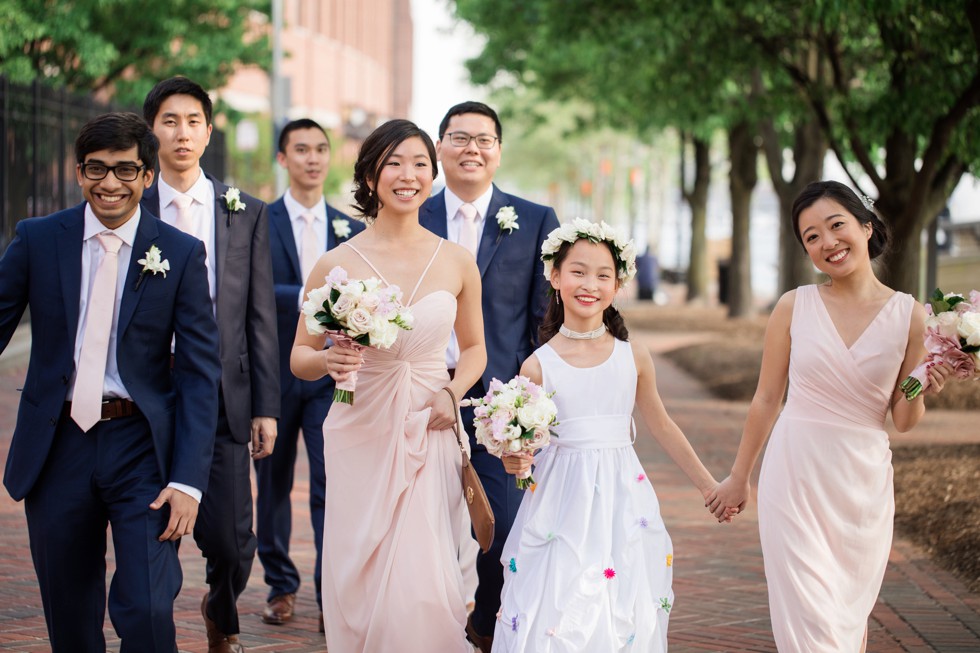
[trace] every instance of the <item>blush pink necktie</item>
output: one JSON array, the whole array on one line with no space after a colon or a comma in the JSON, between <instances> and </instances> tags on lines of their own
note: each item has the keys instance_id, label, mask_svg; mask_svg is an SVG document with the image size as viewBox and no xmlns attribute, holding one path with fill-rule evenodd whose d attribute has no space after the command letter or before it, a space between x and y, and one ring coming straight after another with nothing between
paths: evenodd
<instances>
[{"instance_id":1,"label":"blush pink necktie","mask_svg":"<svg viewBox=\"0 0 980 653\"><path fill-rule=\"evenodd\" d=\"M460 227L460 231L458 244L467 249L476 259L478 239L476 224L476 220L478 213L476 207L469 203L463 203L459 209L459 214L463 217Z\"/></svg>"},{"instance_id":2,"label":"blush pink necktie","mask_svg":"<svg viewBox=\"0 0 980 653\"><path fill-rule=\"evenodd\" d=\"M300 259L301 269L304 285L308 278L313 268L323 251L323 247L319 242L315 231L313 225L315 218L314 214L305 211L301 216L305 223L301 235L302 245L300 253Z\"/></svg>"},{"instance_id":3,"label":"blush pink necktie","mask_svg":"<svg viewBox=\"0 0 980 653\"><path fill-rule=\"evenodd\" d=\"M70 414L82 431L86 432L100 420L104 379L115 300L118 271L118 251L124 242L113 233L107 232L96 236L105 252L96 272L86 311L86 320L82 340Z\"/></svg>"},{"instance_id":4,"label":"blush pink necktie","mask_svg":"<svg viewBox=\"0 0 980 653\"><path fill-rule=\"evenodd\" d=\"M189 195L181 194L176 194L171 202L177 207L177 218L175 224L176 228L188 234L196 236L196 226L193 217L193 213L191 208L194 200Z\"/></svg>"}]
</instances>

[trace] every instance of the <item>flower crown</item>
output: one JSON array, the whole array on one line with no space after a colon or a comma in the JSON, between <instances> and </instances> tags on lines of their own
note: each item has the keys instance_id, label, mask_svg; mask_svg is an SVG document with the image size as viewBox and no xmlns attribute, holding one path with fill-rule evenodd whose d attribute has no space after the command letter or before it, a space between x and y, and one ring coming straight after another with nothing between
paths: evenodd
<instances>
[{"instance_id":1,"label":"flower crown","mask_svg":"<svg viewBox=\"0 0 980 653\"><path fill-rule=\"evenodd\" d=\"M544 263L544 276L550 280L553 267L553 260L563 242L574 243L581 239L586 239L593 243L607 242L611 245L616 261L617 275L621 285L629 282L636 275L636 251L634 242L619 229L601 221L596 223L580 218L576 218L552 231L542 245L541 258Z\"/></svg>"}]
</instances>

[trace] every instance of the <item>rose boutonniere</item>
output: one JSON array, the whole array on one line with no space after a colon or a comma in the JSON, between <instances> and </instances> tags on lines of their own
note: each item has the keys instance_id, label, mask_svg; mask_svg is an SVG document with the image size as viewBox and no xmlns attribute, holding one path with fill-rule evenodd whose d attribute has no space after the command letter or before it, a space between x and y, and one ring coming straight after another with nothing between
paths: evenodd
<instances>
[{"instance_id":1,"label":"rose boutonniere","mask_svg":"<svg viewBox=\"0 0 980 653\"><path fill-rule=\"evenodd\" d=\"M512 206L505 206L497 211L496 218L498 225L501 231L506 230L509 234L515 229L519 229L518 220L518 216Z\"/></svg>"},{"instance_id":2,"label":"rose boutonniere","mask_svg":"<svg viewBox=\"0 0 980 653\"><path fill-rule=\"evenodd\" d=\"M225 203L228 213L227 223L230 227L232 213L233 213L246 209L246 204L241 201L241 193L239 189L235 187L229 187L227 191L222 197Z\"/></svg>"},{"instance_id":3,"label":"rose boutonniere","mask_svg":"<svg viewBox=\"0 0 980 653\"><path fill-rule=\"evenodd\" d=\"M163 259L160 249L155 245L151 245L148 251L144 254L144 258L137 261L137 263L142 265L143 267L137 279L135 289L138 289L146 273L149 272L155 275L159 273L166 277L166 273L170 270L169 260Z\"/></svg>"},{"instance_id":4,"label":"rose boutonniere","mask_svg":"<svg viewBox=\"0 0 980 653\"><path fill-rule=\"evenodd\" d=\"M336 237L339 239L344 239L350 236L351 232L351 228L347 220L340 218L335 218L331 223L333 229Z\"/></svg>"}]
</instances>

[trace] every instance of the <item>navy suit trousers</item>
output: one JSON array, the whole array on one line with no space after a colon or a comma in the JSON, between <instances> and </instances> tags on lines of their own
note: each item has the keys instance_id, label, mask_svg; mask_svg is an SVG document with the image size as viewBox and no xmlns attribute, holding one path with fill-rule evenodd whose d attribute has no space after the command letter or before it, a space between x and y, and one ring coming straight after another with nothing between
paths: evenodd
<instances>
[{"instance_id":1,"label":"navy suit trousers","mask_svg":"<svg viewBox=\"0 0 980 653\"><path fill-rule=\"evenodd\" d=\"M294 483L294 469L298 450L299 432L302 431L309 464L309 503L316 555L314 581L317 604L321 605L321 575L325 496L325 469L323 451L323 424L332 402L333 386L322 383L296 382L291 390L281 396L281 416L278 426L278 435L273 453L266 458L255 461L258 494L256 504L256 528L258 539L258 555L265 571L264 579L269 588L268 599L285 594L296 593L300 585L300 574L289 555L292 515L290 496Z\"/></svg>"},{"instance_id":2,"label":"navy suit trousers","mask_svg":"<svg viewBox=\"0 0 980 653\"><path fill-rule=\"evenodd\" d=\"M32 551L53 652L104 653L106 649L103 629L106 600L105 573L107 527L111 524L116 568L108 594L108 610L113 626L121 639L121 653L156 652L174 653L176 649L173 605L183 580L175 542L158 542L169 520L169 505L155 511L148 507L163 489L147 421L140 415L98 423L84 434L65 412L59 420L52 447L39 478L24 502Z\"/></svg>"}]
</instances>

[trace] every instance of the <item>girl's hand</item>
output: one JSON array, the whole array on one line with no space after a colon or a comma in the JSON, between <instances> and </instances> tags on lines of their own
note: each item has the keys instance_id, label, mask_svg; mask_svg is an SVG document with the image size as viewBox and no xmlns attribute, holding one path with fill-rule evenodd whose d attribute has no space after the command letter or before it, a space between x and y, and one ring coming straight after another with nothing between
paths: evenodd
<instances>
[{"instance_id":1,"label":"girl's hand","mask_svg":"<svg viewBox=\"0 0 980 653\"><path fill-rule=\"evenodd\" d=\"M943 389L946 381L952 373L952 369L945 363L937 363L929 367L927 371L929 382L928 386L923 390L922 394L927 395L931 395L939 394Z\"/></svg>"},{"instance_id":2,"label":"girl's hand","mask_svg":"<svg viewBox=\"0 0 980 653\"><path fill-rule=\"evenodd\" d=\"M456 423L456 417L455 406L448 392L440 388L426 404L425 407L431 409L430 417L428 423L428 428L434 430L447 430L452 428ZM465 434L461 433L460 436L465 439Z\"/></svg>"},{"instance_id":3,"label":"girl's hand","mask_svg":"<svg viewBox=\"0 0 980 653\"><path fill-rule=\"evenodd\" d=\"M361 352L351 348L338 345L334 345L323 351L327 373L337 382L341 382L347 380L351 373L359 369L363 363L363 357Z\"/></svg>"},{"instance_id":4,"label":"girl's hand","mask_svg":"<svg viewBox=\"0 0 980 653\"><path fill-rule=\"evenodd\" d=\"M729 476L712 490L705 498L705 506L719 522L731 522L732 516L741 512L747 503L750 493L750 489L748 480L741 481Z\"/></svg>"},{"instance_id":5,"label":"girl's hand","mask_svg":"<svg viewBox=\"0 0 980 653\"><path fill-rule=\"evenodd\" d=\"M514 475L520 478L525 477L530 472L533 461L533 454L529 452L519 452L517 453L505 453L501 459L508 474Z\"/></svg>"}]
</instances>

